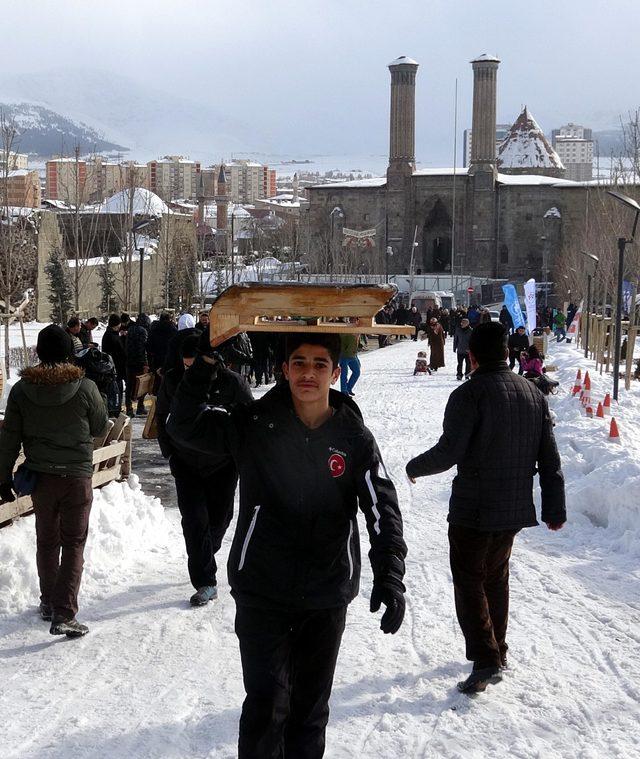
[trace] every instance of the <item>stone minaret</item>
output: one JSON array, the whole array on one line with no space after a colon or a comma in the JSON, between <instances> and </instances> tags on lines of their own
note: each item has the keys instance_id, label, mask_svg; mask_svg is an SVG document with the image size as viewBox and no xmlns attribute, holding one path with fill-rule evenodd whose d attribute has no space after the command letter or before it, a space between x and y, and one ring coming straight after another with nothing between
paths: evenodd
<instances>
[{"instance_id":1,"label":"stone minaret","mask_svg":"<svg viewBox=\"0 0 640 759\"><path fill-rule=\"evenodd\" d=\"M497 277L496 188L497 171L496 128L497 74L499 58L484 54L471 61L474 74L471 160L469 170L470 181L469 185L468 214L471 220L470 233L466 238L465 256L459 260L461 268L484 276Z\"/></svg>"},{"instance_id":2,"label":"stone minaret","mask_svg":"<svg viewBox=\"0 0 640 759\"><path fill-rule=\"evenodd\" d=\"M411 193L412 176L415 169L415 85L418 63L410 58L402 56L388 65L391 75L390 121L390 145L386 187L386 213L385 220L386 234L381 253L390 246L395 254L390 263L391 268L401 271L408 268L413 237L413 217L408 212L407 203Z\"/></svg>"},{"instance_id":3,"label":"stone minaret","mask_svg":"<svg viewBox=\"0 0 640 759\"><path fill-rule=\"evenodd\" d=\"M293 202L297 202L299 199L299 183L298 174L299 173L295 172L293 178Z\"/></svg>"},{"instance_id":4,"label":"stone minaret","mask_svg":"<svg viewBox=\"0 0 640 759\"><path fill-rule=\"evenodd\" d=\"M419 63L405 56L401 56L388 65L391 75L390 130L389 171L409 175L415 170L415 80Z\"/></svg>"},{"instance_id":5,"label":"stone minaret","mask_svg":"<svg viewBox=\"0 0 640 759\"><path fill-rule=\"evenodd\" d=\"M216 207L216 226L219 234L226 233L228 222L228 212L229 198L225 170L224 164L221 162L217 184L217 192L215 197Z\"/></svg>"},{"instance_id":6,"label":"stone minaret","mask_svg":"<svg viewBox=\"0 0 640 759\"><path fill-rule=\"evenodd\" d=\"M229 196L224 164L221 162L219 171L215 198L216 208L216 247L218 251L226 251L228 247L228 214Z\"/></svg>"},{"instance_id":7,"label":"stone minaret","mask_svg":"<svg viewBox=\"0 0 640 759\"><path fill-rule=\"evenodd\" d=\"M497 92L497 72L500 61L497 57L484 54L471 61L474 74L473 98L472 134L470 173L475 173L479 171L495 171L496 163L496 114Z\"/></svg>"}]
</instances>

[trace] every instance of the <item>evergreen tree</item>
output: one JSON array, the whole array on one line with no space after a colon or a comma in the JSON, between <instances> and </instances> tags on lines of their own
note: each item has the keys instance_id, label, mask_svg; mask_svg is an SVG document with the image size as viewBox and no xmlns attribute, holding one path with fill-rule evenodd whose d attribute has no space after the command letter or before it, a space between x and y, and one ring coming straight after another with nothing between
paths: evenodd
<instances>
[{"instance_id":1,"label":"evergreen tree","mask_svg":"<svg viewBox=\"0 0 640 759\"><path fill-rule=\"evenodd\" d=\"M56 248L51 253L45 268L45 273L48 277L50 288L48 299L52 308L49 316L54 323L62 324L66 323L68 316L72 310L73 296L73 289L67 260L62 254L60 250Z\"/></svg>"},{"instance_id":2,"label":"evergreen tree","mask_svg":"<svg viewBox=\"0 0 640 759\"><path fill-rule=\"evenodd\" d=\"M109 255L105 255L102 263L99 268L99 275L102 298L100 304L101 314L108 314L113 310L116 299L116 277L110 265Z\"/></svg>"}]
</instances>

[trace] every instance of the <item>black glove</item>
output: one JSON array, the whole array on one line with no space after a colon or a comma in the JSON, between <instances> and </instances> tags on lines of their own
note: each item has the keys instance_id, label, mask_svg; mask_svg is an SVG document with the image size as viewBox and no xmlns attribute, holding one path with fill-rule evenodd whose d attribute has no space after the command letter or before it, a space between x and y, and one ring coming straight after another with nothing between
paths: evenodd
<instances>
[{"instance_id":1,"label":"black glove","mask_svg":"<svg viewBox=\"0 0 640 759\"><path fill-rule=\"evenodd\" d=\"M386 609L381 618L380 629L386 634L395 634L399 629L402 623L405 612L405 602L403 590L395 584L390 584L374 581L370 602L370 611L375 614L380 608L381 604L385 605Z\"/></svg>"},{"instance_id":2,"label":"black glove","mask_svg":"<svg viewBox=\"0 0 640 759\"><path fill-rule=\"evenodd\" d=\"M12 487L12 482L5 482L0 484L0 501L4 503L7 502L14 502L16 499Z\"/></svg>"}]
</instances>

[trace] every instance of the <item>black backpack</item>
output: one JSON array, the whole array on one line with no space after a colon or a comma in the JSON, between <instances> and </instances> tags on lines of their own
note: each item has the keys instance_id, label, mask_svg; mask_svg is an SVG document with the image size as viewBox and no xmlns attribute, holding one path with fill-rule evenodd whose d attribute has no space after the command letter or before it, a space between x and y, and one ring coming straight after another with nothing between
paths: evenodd
<instances>
[{"instance_id":1,"label":"black backpack","mask_svg":"<svg viewBox=\"0 0 640 759\"><path fill-rule=\"evenodd\" d=\"M110 413L117 407L119 398L116 369L111 356L95 347L89 347L77 352L75 356L75 363L84 371L87 378L95 382L100 393L106 397Z\"/></svg>"}]
</instances>

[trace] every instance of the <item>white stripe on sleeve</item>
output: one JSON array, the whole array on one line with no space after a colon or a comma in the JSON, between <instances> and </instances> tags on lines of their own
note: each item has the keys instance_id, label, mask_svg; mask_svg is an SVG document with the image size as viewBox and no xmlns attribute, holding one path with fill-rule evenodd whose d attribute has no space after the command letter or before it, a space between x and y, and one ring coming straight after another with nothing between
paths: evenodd
<instances>
[{"instance_id":1,"label":"white stripe on sleeve","mask_svg":"<svg viewBox=\"0 0 640 759\"><path fill-rule=\"evenodd\" d=\"M367 471L365 475L365 480L367 484L372 501L372 511L375 517L375 521L373 527L374 531L378 536L380 533L380 513L377 507L378 500L377 495L372 483L371 475L371 471Z\"/></svg>"}]
</instances>

